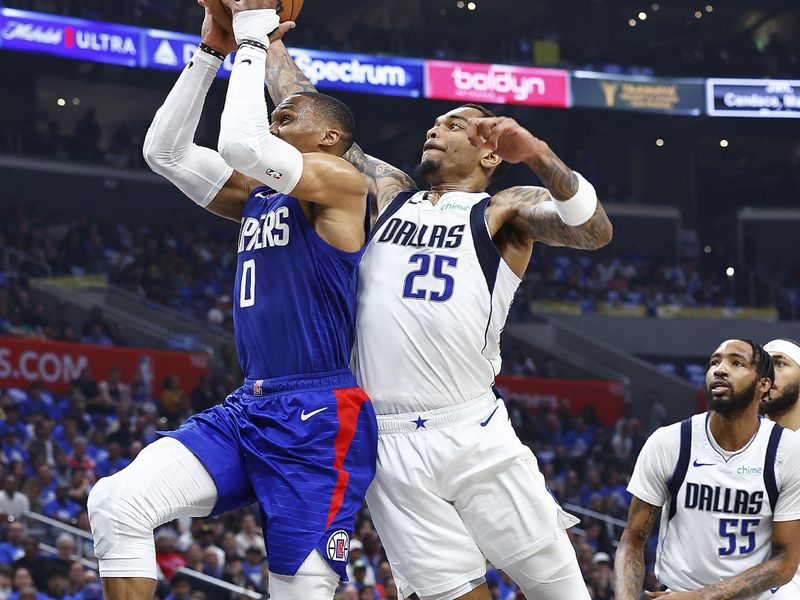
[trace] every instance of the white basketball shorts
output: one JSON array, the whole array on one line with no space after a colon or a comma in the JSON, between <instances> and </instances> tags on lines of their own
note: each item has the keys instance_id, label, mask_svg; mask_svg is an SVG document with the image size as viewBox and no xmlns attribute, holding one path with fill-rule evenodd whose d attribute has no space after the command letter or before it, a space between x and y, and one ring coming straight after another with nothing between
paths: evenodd
<instances>
[{"instance_id":1,"label":"white basketball shorts","mask_svg":"<svg viewBox=\"0 0 800 600\"><path fill-rule=\"evenodd\" d=\"M497 569L529 556L555 541L558 533L579 521L563 511L549 492L532 451L520 442L512 426L504 403L490 391L478 398L462 405L421 413L378 416L379 437L377 473L367 493L367 503L378 533L386 550L402 599L416 593L422 597L447 593L485 575L487 558Z\"/></svg>"},{"instance_id":2,"label":"white basketball shorts","mask_svg":"<svg viewBox=\"0 0 800 600\"><path fill-rule=\"evenodd\" d=\"M765 592L762 596L762 600L796 600L800 599L800 571L799 573L788 583L774 591Z\"/></svg>"}]
</instances>

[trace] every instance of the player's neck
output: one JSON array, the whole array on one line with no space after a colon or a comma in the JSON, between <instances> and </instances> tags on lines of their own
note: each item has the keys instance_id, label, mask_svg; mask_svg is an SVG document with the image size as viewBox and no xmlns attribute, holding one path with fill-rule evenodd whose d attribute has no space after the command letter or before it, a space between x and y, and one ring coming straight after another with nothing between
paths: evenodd
<instances>
[{"instance_id":1,"label":"player's neck","mask_svg":"<svg viewBox=\"0 0 800 600\"><path fill-rule=\"evenodd\" d=\"M432 204L436 205L443 195L449 192L453 192L457 191L473 193L484 191L480 189L476 189L480 186L464 186L463 184L453 183L441 183L432 186L424 195L424 199L429 200Z\"/></svg>"},{"instance_id":2,"label":"player's neck","mask_svg":"<svg viewBox=\"0 0 800 600\"><path fill-rule=\"evenodd\" d=\"M741 449L753 438L759 427L759 420L757 409L748 408L745 412L731 417L712 411L709 422L709 427L712 435L717 444L725 451L734 452Z\"/></svg>"},{"instance_id":3,"label":"player's neck","mask_svg":"<svg viewBox=\"0 0 800 600\"><path fill-rule=\"evenodd\" d=\"M800 401L798 401L788 410L776 415L771 415L769 418L785 428L795 431L800 430Z\"/></svg>"}]
</instances>

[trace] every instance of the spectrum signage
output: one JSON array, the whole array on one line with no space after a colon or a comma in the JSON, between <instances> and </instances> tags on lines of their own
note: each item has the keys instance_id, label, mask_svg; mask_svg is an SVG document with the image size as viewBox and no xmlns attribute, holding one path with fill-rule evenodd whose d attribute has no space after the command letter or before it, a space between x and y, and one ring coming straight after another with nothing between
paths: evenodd
<instances>
[{"instance_id":1,"label":"spectrum signage","mask_svg":"<svg viewBox=\"0 0 800 600\"><path fill-rule=\"evenodd\" d=\"M800 80L731 79L707 79L706 86L707 111L710 116L750 117L800 118Z\"/></svg>"},{"instance_id":2,"label":"spectrum signage","mask_svg":"<svg viewBox=\"0 0 800 600\"><path fill-rule=\"evenodd\" d=\"M545 69L503 65L441 61L426 61L426 96L430 98L461 101L469 101L500 104L516 104L538 106L568 107L568 72L555 69Z\"/></svg>"},{"instance_id":3,"label":"spectrum signage","mask_svg":"<svg viewBox=\"0 0 800 600\"><path fill-rule=\"evenodd\" d=\"M344 91L368 91L376 94L415 97L422 97L424 86L424 60L382 57L290 48L289 52L296 63L315 86Z\"/></svg>"},{"instance_id":4,"label":"spectrum signage","mask_svg":"<svg viewBox=\"0 0 800 600\"><path fill-rule=\"evenodd\" d=\"M701 115L704 107L705 90L702 79L673 79L638 76L611 75L585 71L577 71L572 74L571 86L573 106L582 107L614 109L672 114Z\"/></svg>"},{"instance_id":5,"label":"spectrum signage","mask_svg":"<svg viewBox=\"0 0 800 600\"><path fill-rule=\"evenodd\" d=\"M139 65L140 47L141 41L140 28L42 14L12 9L0 9L0 48L20 51L39 52L75 59L134 67Z\"/></svg>"}]
</instances>

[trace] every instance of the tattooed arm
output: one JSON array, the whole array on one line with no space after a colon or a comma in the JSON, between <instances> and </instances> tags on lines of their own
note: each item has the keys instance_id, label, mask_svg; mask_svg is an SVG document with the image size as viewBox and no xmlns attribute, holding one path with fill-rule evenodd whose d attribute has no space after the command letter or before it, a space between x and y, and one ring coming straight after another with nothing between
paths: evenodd
<instances>
[{"instance_id":1,"label":"tattooed arm","mask_svg":"<svg viewBox=\"0 0 800 600\"><path fill-rule=\"evenodd\" d=\"M633 496L630 506L627 523L616 552L614 569L615 583L615 593L618 600L639 600L642 593L645 574L644 553L644 546L651 532L657 517L661 509Z\"/></svg>"},{"instance_id":2,"label":"tattooed arm","mask_svg":"<svg viewBox=\"0 0 800 600\"><path fill-rule=\"evenodd\" d=\"M575 226L566 225L556 210L556 203L568 200L577 194L579 186L579 178L553 151L548 145L512 119L505 117L475 118L469 120L467 133L473 145L492 150L499 158L511 163L524 163L537 175L546 188L528 186L510 188L495 195L492 200L492 206L496 208L499 220L493 229L497 230L500 226L509 225L518 232L550 245L565 246L581 249L597 249L607 244L611 239L613 232L611 224L599 201L593 215L581 225Z\"/></svg>"},{"instance_id":3,"label":"tattooed arm","mask_svg":"<svg viewBox=\"0 0 800 600\"><path fill-rule=\"evenodd\" d=\"M272 100L276 105L281 103L288 96L301 92L317 92L316 88L295 63L282 41L278 40L270 43L267 56L266 78L268 91Z\"/></svg>"},{"instance_id":4,"label":"tattooed arm","mask_svg":"<svg viewBox=\"0 0 800 600\"><path fill-rule=\"evenodd\" d=\"M383 209L399 191L416 188L414 180L403 171L387 163L366 154L356 143L343 157L356 167L367 179L370 195L373 200L373 216ZM295 63L281 41L270 43L268 54L268 60L266 73L268 91L274 103L278 104L290 95L301 92L317 92L316 88Z\"/></svg>"},{"instance_id":5,"label":"tattooed arm","mask_svg":"<svg viewBox=\"0 0 800 600\"><path fill-rule=\"evenodd\" d=\"M599 201L593 216L585 223L579 226L570 226L565 224L556 210L551 192L545 188L529 186L518 186L501 191L492 198L492 206L498 208L504 224L509 226L532 237L534 241L539 241L552 246L564 246L579 249L591 250L601 248L610 242L613 231L611 223Z\"/></svg>"}]
</instances>

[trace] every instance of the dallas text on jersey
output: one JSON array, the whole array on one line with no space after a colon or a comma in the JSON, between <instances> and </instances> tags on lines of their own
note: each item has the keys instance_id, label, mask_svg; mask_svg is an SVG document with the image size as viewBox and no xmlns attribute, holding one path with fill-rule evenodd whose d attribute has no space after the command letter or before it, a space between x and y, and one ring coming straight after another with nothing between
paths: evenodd
<instances>
[{"instance_id":1,"label":"dallas text on jersey","mask_svg":"<svg viewBox=\"0 0 800 600\"><path fill-rule=\"evenodd\" d=\"M386 225L376 243L390 243L402 246L439 248L458 248L461 244L465 229L463 224L450 227L439 225L430 226L424 225L418 228L416 223L392 217Z\"/></svg>"}]
</instances>

